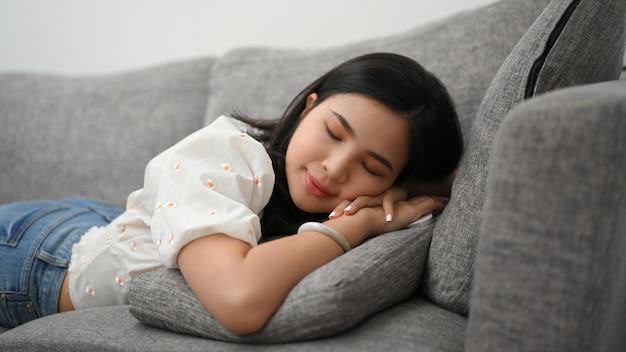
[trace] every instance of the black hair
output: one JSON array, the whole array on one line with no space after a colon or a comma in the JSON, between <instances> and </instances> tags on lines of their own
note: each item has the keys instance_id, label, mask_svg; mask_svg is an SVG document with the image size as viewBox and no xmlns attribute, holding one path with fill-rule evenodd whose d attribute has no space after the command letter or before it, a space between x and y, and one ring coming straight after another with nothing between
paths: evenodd
<instances>
[{"instance_id":1,"label":"black hair","mask_svg":"<svg viewBox=\"0 0 626 352\"><path fill-rule=\"evenodd\" d=\"M235 117L249 124L260 132L254 136L264 143L271 158L276 177L275 187L269 202L262 212L261 223L264 239L293 234L301 223L308 221L321 221L329 215L304 212L296 207L289 193L285 169L285 157L288 145L302 117L306 115L306 99L311 94L315 92L318 96L309 109L335 94L358 94L375 100L408 120L410 129L410 148L407 164L396 179L396 184L400 184L410 177L419 180L429 181L446 178L456 169L463 152L462 134L453 102L446 88L438 78L414 60L401 55L389 53L371 53L351 59L339 65L314 81L298 94L287 107L281 119L273 120L252 119L241 114L234 114Z\"/></svg>"}]
</instances>

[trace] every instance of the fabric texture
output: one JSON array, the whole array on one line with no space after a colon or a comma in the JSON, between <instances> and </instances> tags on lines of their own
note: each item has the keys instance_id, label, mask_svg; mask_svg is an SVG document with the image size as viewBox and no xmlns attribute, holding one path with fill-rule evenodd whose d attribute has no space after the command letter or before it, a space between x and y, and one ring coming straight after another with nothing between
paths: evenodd
<instances>
[{"instance_id":1,"label":"fabric texture","mask_svg":"<svg viewBox=\"0 0 626 352\"><path fill-rule=\"evenodd\" d=\"M380 51L397 53L413 58L438 76L449 90L457 109L463 134L467 137L481 101L490 83L503 61L549 1L545 0L522 1L505 0L397 34L337 47L312 50L275 49L262 47L236 49L224 55L214 66L209 84L208 106L205 123L209 123L217 116L237 110L253 117L271 119L279 118L291 100L307 85L322 74L345 60L370 52Z\"/></svg>"},{"instance_id":2,"label":"fabric texture","mask_svg":"<svg viewBox=\"0 0 626 352\"><path fill-rule=\"evenodd\" d=\"M248 126L232 118L223 116L210 125L194 132L152 159L146 168L144 186L128 197L126 210L107 226L91 228L72 249L72 257L69 269L69 285L70 295L75 308L82 309L110 305L128 304L128 290L130 282L143 272L156 270L162 266L177 267L176 259L183 246L197 238L213 233L225 233L255 246L261 235L258 215L270 198L274 183L274 173L270 159L263 145L244 132Z\"/></svg>"},{"instance_id":3,"label":"fabric texture","mask_svg":"<svg viewBox=\"0 0 626 352\"><path fill-rule=\"evenodd\" d=\"M414 297L409 300L382 312L360 324L355 328L330 338L284 344L258 345L236 344L191 336L155 328L138 322L129 312L129 306L104 307L46 317L14 329L0 335L0 346L3 352L54 351L73 352L96 351L150 351L157 352L186 351L206 351L217 352L221 351L302 352L340 351L378 352L383 351L406 352L423 351L427 352L462 351L466 319L422 299Z\"/></svg>"},{"instance_id":4,"label":"fabric texture","mask_svg":"<svg viewBox=\"0 0 626 352\"><path fill-rule=\"evenodd\" d=\"M222 116L210 125L194 133L153 159L147 166L145 188L129 196L129 207L133 203L149 206L148 213L153 215L149 231L158 249L159 255L166 267L177 268L177 257L182 248L195 239L214 233L223 233L248 243L254 248L262 236L259 215L270 199L274 186L274 172L271 160L263 145L245 132L249 126L229 117Z\"/></svg>"},{"instance_id":5,"label":"fabric texture","mask_svg":"<svg viewBox=\"0 0 626 352\"><path fill-rule=\"evenodd\" d=\"M123 207L129 193L141 187L144 167L151 158L195 130L201 128L206 107L207 81L214 59L207 58L164 65L139 71L109 75L73 77L30 73L5 73L0 76L0 122L3 132L0 141L0 164L12 166L0 169L0 177L3 185L0 189L0 204L21 200L52 199L67 197L84 197Z\"/></svg>"},{"instance_id":6,"label":"fabric texture","mask_svg":"<svg viewBox=\"0 0 626 352\"><path fill-rule=\"evenodd\" d=\"M0 280L0 326L14 327L39 317L57 313L61 285L66 274L72 251L72 247L91 226L104 225L121 213L122 209L86 199L63 199L46 201L26 201L0 205Z\"/></svg>"},{"instance_id":7,"label":"fabric texture","mask_svg":"<svg viewBox=\"0 0 626 352\"><path fill-rule=\"evenodd\" d=\"M141 321L147 324L187 334L219 340L247 343L278 343L307 340L333 335L354 326L370 315L408 298L417 291L421 279L419 274L424 263L430 240L431 225L412 228L375 237L308 275L295 286L276 313L261 331L252 335L237 336L224 329L204 308L187 285L179 271L169 270L143 274L133 282L130 293L131 313Z\"/></svg>"},{"instance_id":8,"label":"fabric texture","mask_svg":"<svg viewBox=\"0 0 626 352\"><path fill-rule=\"evenodd\" d=\"M482 211L485 195L485 188L493 142L501 121L511 108L524 99L538 94L573 85L617 79L620 73L624 50L625 1L620 0L575 0L551 2L516 46L499 70L486 94L473 127L467 151L460 165L450 201L435 227L422 292L433 301L455 312L464 314L468 312L476 248L482 221Z\"/></svg>"},{"instance_id":9,"label":"fabric texture","mask_svg":"<svg viewBox=\"0 0 626 352\"><path fill-rule=\"evenodd\" d=\"M626 345L626 264L626 168L626 81L615 81L566 89L531 100L515 108L503 123L495 142L492 171L488 178L482 235L479 242L474 289L467 340L467 351L619 351Z\"/></svg>"}]
</instances>

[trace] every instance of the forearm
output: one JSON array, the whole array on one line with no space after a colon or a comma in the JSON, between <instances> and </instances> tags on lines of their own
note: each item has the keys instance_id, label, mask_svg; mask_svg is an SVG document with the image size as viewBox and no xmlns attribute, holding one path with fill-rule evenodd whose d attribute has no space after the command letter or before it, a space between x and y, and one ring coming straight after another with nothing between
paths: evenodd
<instances>
[{"instance_id":1,"label":"forearm","mask_svg":"<svg viewBox=\"0 0 626 352\"><path fill-rule=\"evenodd\" d=\"M261 329L282 303L293 287L309 273L342 254L342 250L335 240L321 233L309 231L268 242L252 248L248 244L225 235L214 235L203 237L185 246L179 255L178 262L182 273L199 300L212 315L230 331L240 334L250 333ZM365 220L365 212L362 217L331 219L327 224L342 233L354 248L370 235L371 227Z\"/></svg>"}]
</instances>

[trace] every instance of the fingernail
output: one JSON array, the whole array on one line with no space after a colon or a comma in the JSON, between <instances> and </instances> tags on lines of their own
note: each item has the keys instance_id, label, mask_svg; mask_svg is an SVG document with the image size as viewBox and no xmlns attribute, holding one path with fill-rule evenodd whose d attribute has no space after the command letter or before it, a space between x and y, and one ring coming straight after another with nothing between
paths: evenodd
<instances>
[{"instance_id":1,"label":"fingernail","mask_svg":"<svg viewBox=\"0 0 626 352\"><path fill-rule=\"evenodd\" d=\"M391 214L387 214L386 216L386 220L387 222L391 222L392 220L392 216Z\"/></svg>"},{"instance_id":2,"label":"fingernail","mask_svg":"<svg viewBox=\"0 0 626 352\"><path fill-rule=\"evenodd\" d=\"M344 211L348 211L348 212L352 210L353 206L352 208L352 205L348 205L344 210Z\"/></svg>"},{"instance_id":3,"label":"fingernail","mask_svg":"<svg viewBox=\"0 0 626 352\"><path fill-rule=\"evenodd\" d=\"M333 211L329 214L329 218L331 218L335 216L336 216L336 212L334 211Z\"/></svg>"}]
</instances>

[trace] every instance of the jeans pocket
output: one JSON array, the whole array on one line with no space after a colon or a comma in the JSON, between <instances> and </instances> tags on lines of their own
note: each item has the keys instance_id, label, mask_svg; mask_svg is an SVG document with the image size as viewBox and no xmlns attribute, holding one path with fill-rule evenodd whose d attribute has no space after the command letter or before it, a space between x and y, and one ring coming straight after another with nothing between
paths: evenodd
<instances>
[{"instance_id":1,"label":"jeans pocket","mask_svg":"<svg viewBox=\"0 0 626 352\"><path fill-rule=\"evenodd\" d=\"M18 245L20 240L27 230L41 218L58 211L68 209L67 206L42 202L21 202L0 206L0 245L14 247Z\"/></svg>"}]
</instances>

